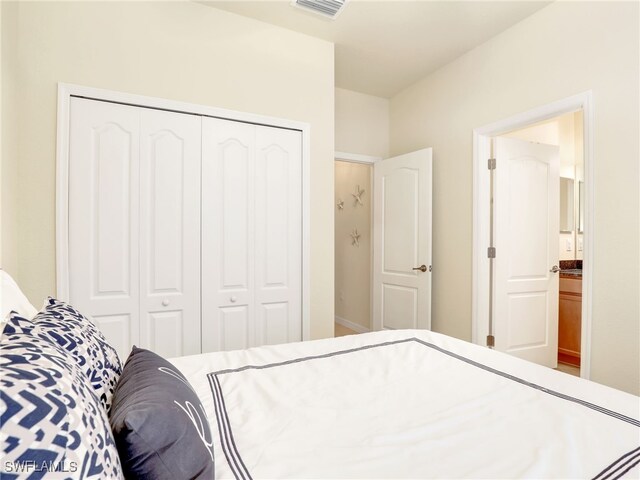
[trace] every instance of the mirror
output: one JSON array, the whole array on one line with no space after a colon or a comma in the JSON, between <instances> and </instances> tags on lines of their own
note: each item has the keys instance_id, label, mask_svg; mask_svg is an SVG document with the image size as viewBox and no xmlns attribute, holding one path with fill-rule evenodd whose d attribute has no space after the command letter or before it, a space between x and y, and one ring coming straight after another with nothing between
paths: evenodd
<instances>
[{"instance_id":1,"label":"mirror","mask_svg":"<svg viewBox=\"0 0 640 480\"><path fill-rule=\"evenodd\" d=\"M584 182L579 180L578 184L579 196L579 202L578 209L579 213L578 224L578 233L582 234L584 229L584 204L585 206L584 199Z\"/></svg>"},{"instance_id":2,"label":"mirror","mask_svg":"<svg viewBox=\"0 0 640 480\"><path fill-rule=\"evenodd\" d=\"M560 233L569 233L573 232L575 224L574 217L575 204L574 195L574 179L561 177L560 180Z\"/></svg>"}]
</instances>

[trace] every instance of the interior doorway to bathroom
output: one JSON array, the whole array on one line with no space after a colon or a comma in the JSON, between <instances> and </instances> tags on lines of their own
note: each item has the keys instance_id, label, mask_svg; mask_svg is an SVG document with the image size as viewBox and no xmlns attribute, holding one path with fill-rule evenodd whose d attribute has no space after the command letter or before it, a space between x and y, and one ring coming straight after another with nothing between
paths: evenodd
<instances>
[{"instance_id":1,"label":"interior doorway to bathroom","mask_svg":"<svg viewBox=\"0 0 640 480\"><path fill-rule=\"evenodd\" d=\"M552 358L556 364L550 366L575 375L580 376L583 249L583 223L579 216L584 213L580 192L584 192L583 117L581 109L496 137L542 146L550 146L557 150L557 174L554 178L558 191L557 198L550 207L554 209L558 217L552 221L557 226L551 235L557 243L557 263L555 249L552 258L542 264L558 265L558 272L549 271L550 277L556 276L551 283L544 278L545 287L542 291L550 297L543 300L552 311L545 313L558 316L550 323L557 332L557 342L552 348L558 352ZM542 328L546 323L540 322L535 316L543 314L532 308L532 292L528 290L525 302L528 319L535 323L527 328ZM532 241L530 247L516 256L527 261L526 255L534 249L535 239L529 238L518 241L520 247L526 247L528 239ZM518 301L512 298L507 301L512 309L517 305ZM523 323L523 313L515 320L519 326ZM529 341L528 348L532 347L530 340L531 336L526 334L521 337ZM527 175L526 183L530 184L534 181L531 175ZM539 343L547 333L540 330ZM532 226L534 235L540 230ZM538 206L530 204L535 210L539 210ZM523 282L521 276L515 282ZM511 345L512 349L523 345ZM500 290L496 287L496 296ZM529 218L526 223L534 220Z\"/></svg>"},{"instance_id":2,"label":"interior doorway to bathroom","mask_svg":"<svg viewBox=\"0 0 640 480\"><path fill-rule=\"evenodd\" d=\"M583 94L474 131L474 280L473 341L513 355L587 378L589 374L590 298L591 271L589 234L591 145L590 94Z\"/></svg>"}]
</instances>

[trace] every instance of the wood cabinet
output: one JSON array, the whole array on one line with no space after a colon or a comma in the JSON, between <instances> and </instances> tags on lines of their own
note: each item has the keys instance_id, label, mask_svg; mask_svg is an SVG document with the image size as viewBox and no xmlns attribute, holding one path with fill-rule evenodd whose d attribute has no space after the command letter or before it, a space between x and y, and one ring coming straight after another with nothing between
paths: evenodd
<instances>
[{"instance_id":1,"label":"wood cabinet","mask_svg":"<svg viewBox=\"0 0 640 480\"><path fill-rule=\"evenodd\" d=\"M576 366L580 366L581 338L582 283L581 277L562 277L561 275L559 289L559 324L558 347L558 362Z\"/></svg>"}]
</instances>

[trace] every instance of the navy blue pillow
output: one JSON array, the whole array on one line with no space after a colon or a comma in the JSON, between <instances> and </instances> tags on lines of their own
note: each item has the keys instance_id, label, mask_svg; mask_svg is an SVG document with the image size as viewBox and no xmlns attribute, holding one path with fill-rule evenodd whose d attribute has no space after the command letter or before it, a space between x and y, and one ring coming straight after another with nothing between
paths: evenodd
<instances>
[{"instance_id":1,"label":"navy blue pillow","mask_svg":"<svg viewBox=\"0 0 640 480\"><path fill-rule=\"evenodd\" d=\"M114 388L122 369L117 353L91 319L87 318L67 303L49 297L42 311L39 312L33 320L39 329L65 350L85 373L96 394L108 413Z\"/></svg>"},{"instance_id":2,"label":"navy blue pillow","mask_svg":"<svg viewBox=\"0 0 640 480\"><path fill-rule=\"evenodd\" d=\"M110 414L110 421L125 477L129 479L141 478L158 480L193 479L214 479L214 465L212 437L205 411L197 395L187 380L175 366L155 353L134 346L126 362L113 396Z\"/></svg>"},{"instance_id":3,"label":"navy blue pillow","mask_svg":"<svg viewBox=\"0 0 640 480\"><path fill-rule=\"evenodd\" d=\"M121 466L106 412L85 374L66 350L53 341L31 321L11 312L0 343L0 457L0 479L26 478L33 480L45 477L83 479L123 479Z\"/></svg>"}]
</instances>

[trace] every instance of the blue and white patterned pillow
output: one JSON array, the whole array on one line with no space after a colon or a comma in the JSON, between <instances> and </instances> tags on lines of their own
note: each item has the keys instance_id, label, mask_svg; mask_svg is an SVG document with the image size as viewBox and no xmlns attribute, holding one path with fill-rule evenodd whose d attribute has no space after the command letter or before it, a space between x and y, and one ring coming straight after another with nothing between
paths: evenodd
<instances>
[{"instance_id":1,"label":"blue and white patterned pillow","mask_svg":"<svg viewBox=\"0 0 640 480\"><path fill-rule=\"evenodd\" d=\"M8 319L0 346L0 443L1 447L0 477L38 479L55 472L54 478L93 479L122 479L121 466L105 410L83 372L63 348L54 342L31 321L12 314Z\"/></svg>"},{"instance_id":2,"label":"blue and white patterned pillow","mask_svg":"<svg viewBox=\"0 0 640 480\"><path fill-rule=\"evenodd\" d=\"M66 303L49 297L44 307L33 320L39 327L72 356L85 373L99 398L108 412L111 404L111 400L115 386L122 372L122 367L116 351L107 341L104 336L92 321Z\"/></svg>"}]
</instances>

